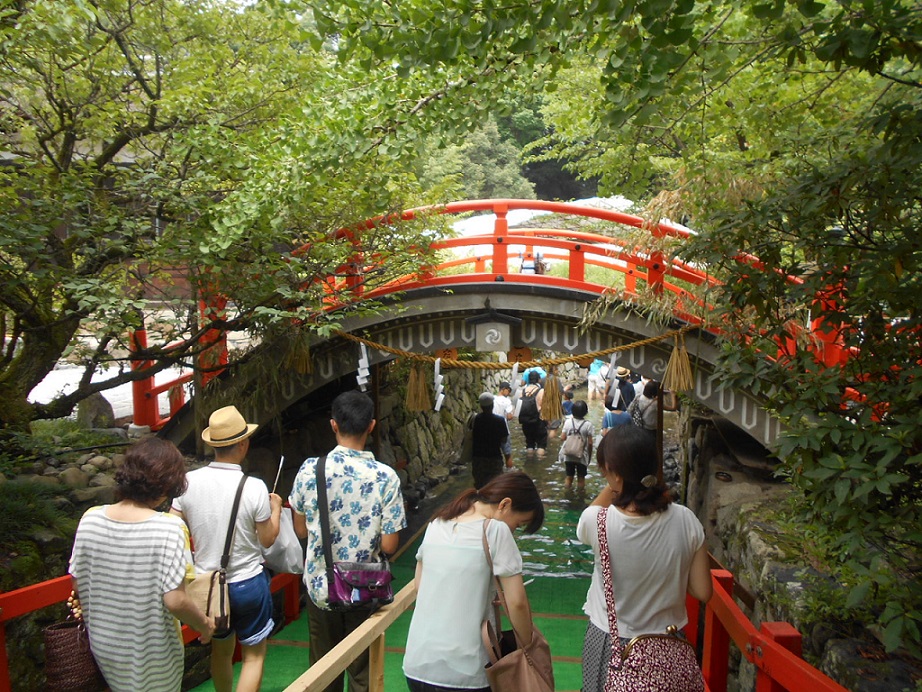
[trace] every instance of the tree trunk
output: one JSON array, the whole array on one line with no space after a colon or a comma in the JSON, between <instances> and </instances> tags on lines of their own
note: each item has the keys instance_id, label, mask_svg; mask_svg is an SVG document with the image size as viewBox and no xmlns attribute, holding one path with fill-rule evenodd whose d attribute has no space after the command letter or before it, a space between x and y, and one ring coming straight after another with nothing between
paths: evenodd
<instances>
[{"instance_id":1,"label":"tree trunk","mask_svg":"<svg viewBox=\"0 0 922 692\"><path fill-rule=\"evenodd\" d=\"M28 401L29 394L54 368L65 352L80 324L79 317L74 316L51 322L37 329L24 332L18 351L10 363L0 373L0 429L27 430L29 423L35 418L36 406Z\"/></svg>"}]
</instances>

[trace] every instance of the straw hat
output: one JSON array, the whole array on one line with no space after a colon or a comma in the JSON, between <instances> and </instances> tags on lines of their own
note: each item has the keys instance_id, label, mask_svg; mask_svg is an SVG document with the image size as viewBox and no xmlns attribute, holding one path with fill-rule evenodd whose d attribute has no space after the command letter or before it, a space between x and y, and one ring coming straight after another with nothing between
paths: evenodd
<instances>
[{"instance_id":1,"label":"straw hat","mask_svg":"<svg viewBox=\"0 0 922 692\"><path fill-rule=\"evenodd\" d=\"M217 448L231 446L251 436L257 430L258 424L247 423L235 406L226 406L213 412L209 419L209 426L203 431L201 436L204 441L212 447Z\"/></svg>"},{"instance_id":2,"label":"straw hat","mask_svg":"<svg viewBox=\"0 0 922 692\"><path fill-rule=\"evenodd\" d=\"M627 367L619 366L616 372L617 377L626 377L630 375L630 371Z\"/></svg>"}]
</instances>

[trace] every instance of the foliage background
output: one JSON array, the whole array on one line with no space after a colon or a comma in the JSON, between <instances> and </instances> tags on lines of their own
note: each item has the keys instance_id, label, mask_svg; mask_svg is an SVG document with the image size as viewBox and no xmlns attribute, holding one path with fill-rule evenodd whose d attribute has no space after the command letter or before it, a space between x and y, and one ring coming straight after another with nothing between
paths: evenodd
<instances>
[{"instance_id":1,"label":"foliage background","mask_svg":"<svg viewBox=\"0 0 922 692\"><path fill-rule=\"evenodd\" d=\"M382 224L365 233L361 257L341 229L378 214L446 200L458 192L528 194L530 186L514 163L518 150L530 153L524 172L555 162L603 194L622 193L644 204L651 220L666 216L696 228L697 241L681 252L725 281L710 296L708 320L726 333L725 384L767 392L789 428L778 449L786 478L803 492L803 517L825 530L831 550L849 562L840 575L851 605L871 608L887 648L920 651L922 543L922 402L920 330L922 143L922 8L909 0L540 0L500 5L492 1L266 0L249 4L164 0L20 0L0 7L0 221L0 333L0 428L20 429L34 418L67 415L81 396L144 375L125 368L125 331L136 326L152 292L161 292L160 328L148 353L164 367L199 351L208 327L246 329L257 342L288 329L292 318L314 330L328 330L337 318L315 320L325 289L316 279L376 256L382 269L364 277L370 286L418 268L435 222ZM64 354L80 360L88 371L77 392L45 406L28 404L28 392ZM212 293L216 281L232 300L224 317L204 322L170 283L175 266L187 267L190 291ZM828 335L825 359L810 355L811 326ZM105 383L90 383L91 371L108 361L116 373ZM757 255L762 271L739 259Z\"/></svg>"}]
</instances>

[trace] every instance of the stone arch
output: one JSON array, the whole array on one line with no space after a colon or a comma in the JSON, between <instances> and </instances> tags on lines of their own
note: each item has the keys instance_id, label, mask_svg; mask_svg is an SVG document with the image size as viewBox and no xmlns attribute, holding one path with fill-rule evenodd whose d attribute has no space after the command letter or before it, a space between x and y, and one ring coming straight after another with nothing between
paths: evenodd
<instances>
[{"instance_id":1,"label":"stone arch","mask_svg":"<svg viewBox=\"0 0 922 692\"><path fill-rule=\"evenodd\" d=\"M344 320L343 331L360 334L377 343L408 352L431 353L447 348L474 349L476 340L475 329L467 320L484 312L487 297L493 310L522 320L512 328L512 345L569 353L585 353L631 344L663 333L663 326L650 323L646 318L626 305L617 306L584 333L577 330L585 304L598 298L597 293L561 288L495 282L463 285L453 288L427 288L412 290L391 299L393 310ZM357 369L359 345L336 336L311 344L313 371L304 375L293 373L279 384L268 384L261 371L282 361L281 348L267 343L257 357L235 369L233 379L238 401L228 402L220 381L213 382L205 403L208 410L225 403L235 403L251 421L266 422L314 391ZM684 340L693 365L696 386L687 394L698 403L733 423L768 448L783 428L767 407L767 399L748 392L723 386L716 364L718 352L711 334L701 331L688 333ZM662 379L674 344L662 341L619 352L618 362L651 378ZM195 428L190 411L177 415L162 435L180 444ZM382 364L395 358L392 353L370 348L368 352L370 364ZM239 396L249 388L252 396ZM684 325L677 322L668 329Z\"/></svg>"}]
</instances>

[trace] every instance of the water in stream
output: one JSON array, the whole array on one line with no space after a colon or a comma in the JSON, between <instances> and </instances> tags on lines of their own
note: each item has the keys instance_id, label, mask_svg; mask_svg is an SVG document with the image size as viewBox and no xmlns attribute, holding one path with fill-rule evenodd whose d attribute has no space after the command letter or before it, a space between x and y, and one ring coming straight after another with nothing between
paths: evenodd
<instances>
[{"instance_id":1,"label":"water in stream","mask_svg":"<svg viewBox=\"0 0 922 692\"><path fill-rule=\"evenodd\" d=\"M576 527L581 512L607 483L595 467L595 453L591 458L585 491L577 491L575 480L573 488L565 488L565 464L557 459L560 446L559 435L549 441L546 457L526 456L524 439L519 423L513 419L509 424L516 467L528 473L534 480L544 501L546 512L545 522L541 530L533 535L517 533L517 542L523 557L525 577L538 575L550 577L590 576L593 563L592 549L577 542ZM594 444L598 445L604 408L601 400L587 401L589 408L587 419L595 426ZM586 398L586 387L576 389L574 400Z\"/></svg>"},{"instance_id":2,"label":"water in stream","mask_svg":"<svg viewBox=\"0 0 922 692\"><path fill-rule=\"evenodd\" d=\"M551 577L590 576L593 558L591 549L576 541L576 526L581 512L595 497L605 484L595 465L595 455L592 456L584 492L565 488L565 465L558 461L560 438L550 439L546 456L542 459L536 456L526 457L524 439L519 422L514 419L509 422L515 467L529 474L534 480L545 503L546 513L545 523L540 531L532 536L517 531L517 542L523 557L526 577L539 575ZM411 527L408 535L413 535L439 505L471 486L471 475L467 472L450 478L440 489L437 497L426 498L417 512L409 517ZM594 444L598 445L600 425L604 412L603 403L599 400L590 402L587 418L593 423L595 431ZM586 387L576 389L575 399L586 399Z\"/></svg>"}]
</instances>

